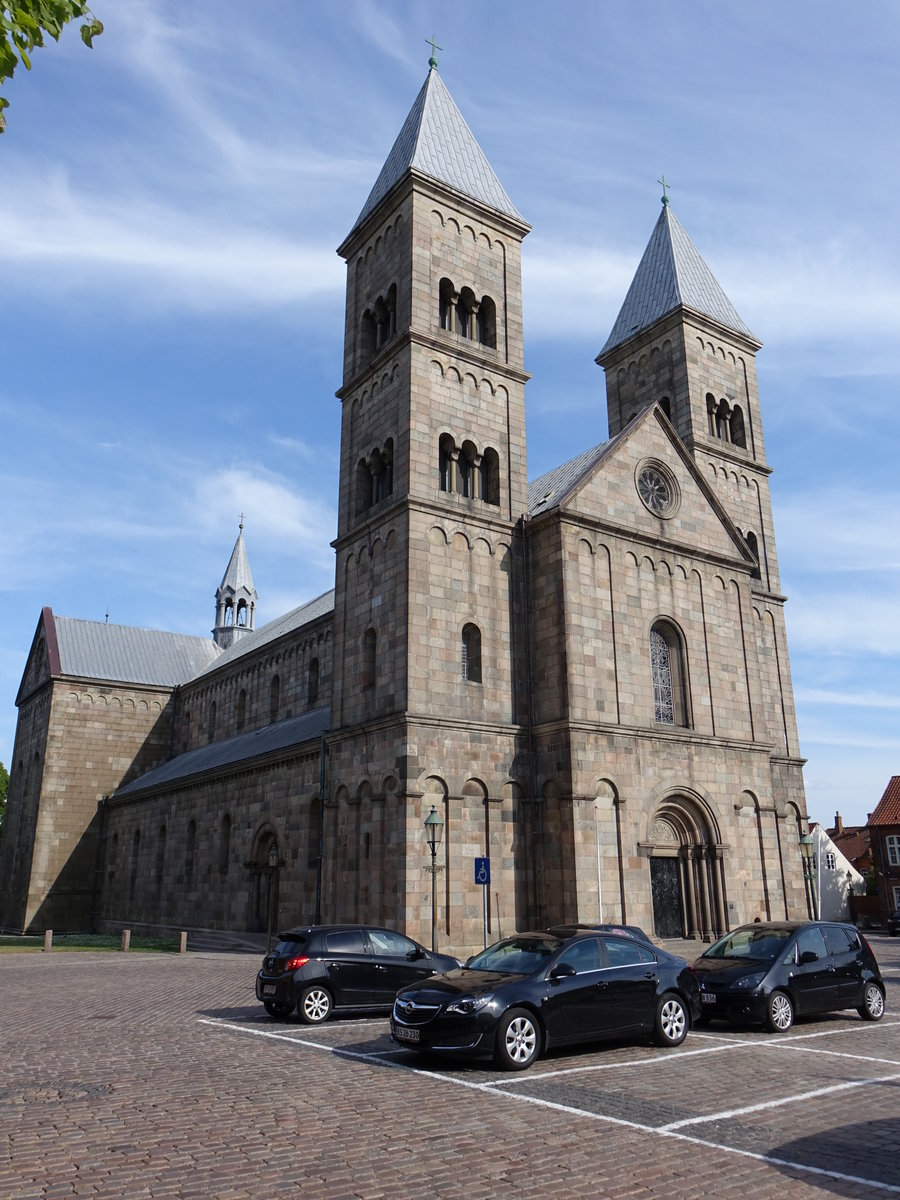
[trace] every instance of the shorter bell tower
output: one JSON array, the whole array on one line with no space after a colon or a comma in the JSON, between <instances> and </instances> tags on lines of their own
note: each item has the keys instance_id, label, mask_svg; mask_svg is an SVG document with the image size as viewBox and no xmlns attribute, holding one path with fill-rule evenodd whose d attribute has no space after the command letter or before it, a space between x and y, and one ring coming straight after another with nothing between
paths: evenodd
<instances>
[{"instance_id":1,"label":"shorter bell tower","mask_svg":"<svg viewBox=\"0 0 900 1200\"><path fill-rule=\"evenodd\" d=\"M213 639L220 648L227 649L243 636L254 630L255 610L258 597L253 581L243 537L243 517L242 513L237 537L228 566L216 594L216 615Z\"/></svg>"}]
</instances>

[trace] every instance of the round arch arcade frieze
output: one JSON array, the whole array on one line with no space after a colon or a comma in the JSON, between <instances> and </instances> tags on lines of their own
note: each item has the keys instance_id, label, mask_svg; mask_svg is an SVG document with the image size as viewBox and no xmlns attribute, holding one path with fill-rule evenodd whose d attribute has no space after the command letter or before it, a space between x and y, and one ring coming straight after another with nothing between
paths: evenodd
<instances>
[{"instance_id":1,"label":"round arch arcade frieze","mask_svg":"<svg viewBox=\"0 0 900 1200\"><path fill-rule=\"evenodd\" d=\"M654 516L668 519L676 514L680 505L680 491L673 475L662 463L654 459L644 459L637 466L635 473L635 486L642 503Z\"/></svg>"}]
</instances>

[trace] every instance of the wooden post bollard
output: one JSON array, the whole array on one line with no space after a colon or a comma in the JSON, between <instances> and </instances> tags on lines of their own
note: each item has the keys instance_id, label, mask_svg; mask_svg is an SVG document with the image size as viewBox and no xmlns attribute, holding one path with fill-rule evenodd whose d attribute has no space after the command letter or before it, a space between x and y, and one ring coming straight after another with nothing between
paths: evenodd
<instances>
[{"instance_id":1,"label":"wooden post bollard","mask_svg":"<svg viewBox=\"0 0 900 1200\"><path fill-rule=\"evenodd\" d=\"M186 951L187 945L187 932L183 930L180 934L179 943L179 953L183 955Z\"/></svg>"},{"instance_id":2,"label":"wooden post bollard","mask_svg":"<svg viewBox=\"0 0 900 1200\"><path fill-rule=\"evenodd\" d=\"M52 929L46 929L44 935L44 944L43 949L46 953L52 950L52 943L53 933Z\"/></svg>"},{"instance_id":3,"label":"wooden post bollard","mask_svg":"<svg viewBox=\"0 0 900 1200\"><path fill-rule=\"evenodd\" d=\"M130 945L131 933L130 929L122 929L121 949L124 953L130 950Z\"/></svg>"}]
</instances>

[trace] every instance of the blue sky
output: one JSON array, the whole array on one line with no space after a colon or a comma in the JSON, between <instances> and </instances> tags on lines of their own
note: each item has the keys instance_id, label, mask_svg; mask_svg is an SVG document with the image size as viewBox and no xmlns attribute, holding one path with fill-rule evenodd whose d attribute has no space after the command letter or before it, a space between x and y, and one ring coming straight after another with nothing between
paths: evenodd
<instances>
[{"instance_id":1,"label":"blue sky","mask_svg":"<svg viewBox=\"0 0 900 1200\"><path fill-rule=\"evenodd\" d=\"M870 0L862 11L831 0L739 4L606 0L549 5L528 0L311 3L95 0L106 31L89 52L73 29L6 85L9 129L0 140L0 275L3 281L0 421L5 519L0 537L0 758L9 765L15 728L15 694L42 604L67 615L206 635L241 511L263 622L332 586L337 482L344 265L334 252L354 221L427 72L426 36L437 33L441 74L512 200L533 226L524 254L529 474L534 477L607 436L602 371L592 362L610 329L659 211L659 174L670 180L673 208L743 318L765 344L757 360L778 543L810 816L863 822L900 764L900 550L895 529L900 509L900 273L896 213L900 188L900 5Z\"/></svg>"}]
</instances>

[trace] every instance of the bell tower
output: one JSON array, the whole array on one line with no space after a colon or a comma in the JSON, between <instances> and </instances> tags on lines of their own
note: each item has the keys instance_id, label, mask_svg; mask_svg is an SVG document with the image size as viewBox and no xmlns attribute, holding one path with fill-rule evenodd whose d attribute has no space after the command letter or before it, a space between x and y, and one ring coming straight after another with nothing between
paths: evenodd
<instances>
[{"instance_id":1,"label":"bell tower","mask_svg":"<svg viewBox=\"0 0 900 1200\"><path fill-rule=\"evenodd\" d=\"M214 640L224 651L245 635L253 631L255 620L255 609L258 598L250 570L243 534L243 517L242 513L237 537L228 566L216 593L216 613L215 626L212 632Z\"/></svg>"}]
</instances>

